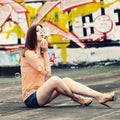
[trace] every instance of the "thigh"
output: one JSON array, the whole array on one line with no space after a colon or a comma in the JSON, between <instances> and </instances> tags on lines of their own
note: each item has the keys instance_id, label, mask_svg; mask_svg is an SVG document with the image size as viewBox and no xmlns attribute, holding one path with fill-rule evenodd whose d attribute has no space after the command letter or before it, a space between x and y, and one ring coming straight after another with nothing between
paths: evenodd
<instances>
[{"instance_id":1,"label":"thigh","mask_svg":"<svg viewBox=\"0 0 120 120\"><path fill-rule=\"evenodd\" d=\"M59 94L56 90L54 85L52 84L54 83L49 82L49 80L43 84L37 91L36 94L38 103L41 105L44 105L48 103L58 96Z\"/></svg>"}]
</instances>

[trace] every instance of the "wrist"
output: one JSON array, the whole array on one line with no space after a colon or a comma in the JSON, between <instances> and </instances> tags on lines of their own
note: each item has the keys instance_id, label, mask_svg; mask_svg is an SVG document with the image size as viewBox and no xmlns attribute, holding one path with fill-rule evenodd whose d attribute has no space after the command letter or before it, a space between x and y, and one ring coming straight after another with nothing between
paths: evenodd
<instances>
[{"instance_id":1,"label":"wrist","mask_svg":"<svg viewBox=\"0 0 120 120\"><path fill-rule=\"evenodd\" d=\"M43 48L41 49L45 52L48 52L48 48Z\"/></svg>"},{"instance_id":2,"label":"wrist","mask_svg":"<svg viewBox=\"0 0 120 120\"><path fill-rule=\"evenodd\" d=\"M51 67L49 66L47 67L46 68L47 73L48 72L51 71Z\"/></svg>"}]
</instances>

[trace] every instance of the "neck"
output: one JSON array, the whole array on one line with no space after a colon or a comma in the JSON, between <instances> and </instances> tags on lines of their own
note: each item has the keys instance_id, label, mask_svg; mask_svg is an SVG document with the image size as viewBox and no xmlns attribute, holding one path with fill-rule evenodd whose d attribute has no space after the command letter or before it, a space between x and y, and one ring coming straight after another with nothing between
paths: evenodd
<instances>
[{"instance_id":1,"label":"neck","mask_svg":"<svg viewBox=\"0 0 120 120\"><path fill-rule=\"evenodd\" d=\"M41 46L39 42L38 42L36 50L39 50Z\"/></svg>"},{"instance_id":2,"label":"neck","mask_svg":"<svg viewBox=\"0 0 120 120\"><path fill-rule=\"evenodd\" d=\"M40 55L41 55L41 45L38 43L37 47L35 51Z\"/></svg>"}]
</instances>

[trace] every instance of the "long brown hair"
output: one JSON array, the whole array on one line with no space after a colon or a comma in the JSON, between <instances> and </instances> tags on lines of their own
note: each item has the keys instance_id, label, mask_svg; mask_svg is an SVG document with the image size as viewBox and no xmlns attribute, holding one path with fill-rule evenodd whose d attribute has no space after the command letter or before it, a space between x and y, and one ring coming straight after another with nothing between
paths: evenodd
<instances>
[{"instance_id":1,"label":"long brown hair","mask_svg":"<svg viewBox=\"0 0 120 120\"><path fill-rule=\"evenodd\" d=\"M31 26L28 30L26 35L26 39L25 46L22 56L25 57L25 51L29 49L30 50L35 50L37 46L37 38L36 31L36 27L39 26L42 28L43 28L43 26L39 24L35 24Z\"/></svg>"}]
</instances>

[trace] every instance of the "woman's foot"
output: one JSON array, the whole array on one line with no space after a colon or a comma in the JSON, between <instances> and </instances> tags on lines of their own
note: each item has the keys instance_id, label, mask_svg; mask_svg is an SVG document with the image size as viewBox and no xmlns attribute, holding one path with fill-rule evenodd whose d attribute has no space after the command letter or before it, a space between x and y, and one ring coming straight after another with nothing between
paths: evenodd
<instances>
[{"instance_id":1,"label":"woman's foot","mask_svg":"<svg viewBox=\"0 0 120 120\"><path fill-rule=\"evenodd\" d=\"M91 104L92 102L92 98L88 97L84 97L79 95L80 96L76 96L78 97L73 99L73 100L78 103L82 105L83 106L87 106Z\"/></svg>"},{"instance_id":2,"label":"woman's foot","mask_svg":"<svg viewBox=\"0 0 120 120\"><path fill-rule=\"evenodd\" d=\"M116 93L118 92L114 91L113 92L105 93L104 93L100 96L96 96L96 98L100 104L101 104L109 108L112 108L110 106L106 104L108 102L116 100L115 99Z\"/></svg>"}]
</instances>

